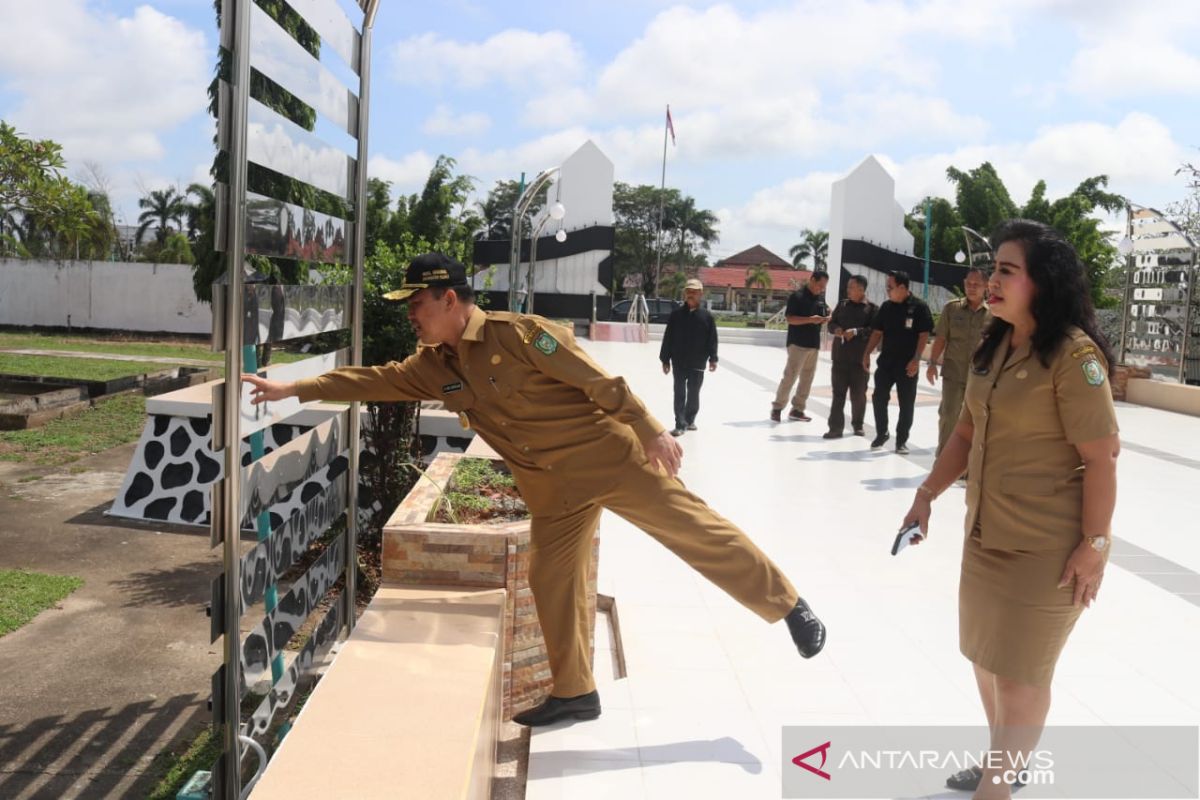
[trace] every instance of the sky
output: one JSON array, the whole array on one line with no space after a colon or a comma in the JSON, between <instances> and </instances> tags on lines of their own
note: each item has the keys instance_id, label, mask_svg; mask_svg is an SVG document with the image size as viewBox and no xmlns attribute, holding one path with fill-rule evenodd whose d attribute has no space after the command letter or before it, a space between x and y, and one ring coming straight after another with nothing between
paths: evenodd
<instances>
[{"instance_id":1,"label":"sky","mask_svg":"<svg viewBox=\"0 0 1200 800\"><path fill-rule=\"evenodd\" d=\"M677 138L667 153L666 181L718 215L720 238L711 255L718 259L759 243L784 257L805 228L828 227L831 184L873 154L896 178L898 202L910 209L928 195L953 197L945 171L992 161L1019 205L1042 178L1055 198L1094 174L1109 175L1109 189L1157 209L1188 194L1180 163L1200 161L1200 49L1200 1L1176 0L1134 5L1123 0L862 0L732 3L574 0L564 3L381 0L373 37L369 175L391 181L395 192L418 192L438 154L450 155L484 194L496 181L556 165L590 137L614 162L617 181L659 184L666 104L670 104ZM218 39L211 0L0 0L6 46L0 49L0 117L26 135L62 142L72 178L101 177L125 223L136 222L138 197L151 189L208 180L213 124L205 109ZM330 0L352 10L351 0Z\"/></svg>"}]
</instances>

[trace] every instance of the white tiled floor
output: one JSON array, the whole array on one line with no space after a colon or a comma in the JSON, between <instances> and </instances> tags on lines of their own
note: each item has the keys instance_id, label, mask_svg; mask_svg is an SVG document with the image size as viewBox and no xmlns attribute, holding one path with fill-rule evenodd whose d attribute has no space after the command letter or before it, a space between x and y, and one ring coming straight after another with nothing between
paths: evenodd
<instances>
[{"instance_id":1,"label":"white tiled floor","mask_svg":"<svg viewBox=\"0 0 1200 800\"><path fill-rule=\"evenodd\" d=\"M957 586L961 549L962 489L952 489L937 503L929 542L893 558L887 551L893 533L934 456L938 391L922 386L907 458L886 449L872 453L862 437L822 440L829 395L828 360L819 365L810 407L814 422L771 424L766 417L784 356L781 349L724 344L720 369L705 379L698 431L684 435L683 480L717 510L741 526L785 571L829 627L828 648L811 662L799 659L783 625L767 626L631 525L606 513L601 522L600 590L616 598L629 676L614 680L607 632L597 635L597 676L605 713L596 721L533 731L527 798L777 798L781 796L781 726L820 724L984 724L973 678L957 647ZM1058 666L1051 724L1200 723L1200 607L1113 563L1099 602L1082 616ZM1200 419L1121 404L1118 413L1126 448L1120 460L1120 496L1113 529L1117 537L1192 570L1200 570L1195 520L1200 519ZM671 381L659 371L656 341L646 345L585 342L585 347L613 373L622 374L662 422L671 423Z\"/></svg>"}]
</instances>

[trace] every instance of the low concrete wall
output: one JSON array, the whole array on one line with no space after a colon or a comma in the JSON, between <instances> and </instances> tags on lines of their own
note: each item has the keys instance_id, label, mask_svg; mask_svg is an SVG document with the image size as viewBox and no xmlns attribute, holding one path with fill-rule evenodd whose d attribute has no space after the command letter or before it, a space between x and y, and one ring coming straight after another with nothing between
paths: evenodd
<instances>
[{"instance_id":1,"label":"low concrete wall","mask_svg":"<svg viewBox=\"0 0 1200 800\"><path fill-rule=\"evenodd\" d=\"M211 332L212 319L210 306L196 300L192 284L192 268L188 265L128 262L80 261L59 262L34 260L0 259L0 325L30 327L62 327L169 333L206 334Z\"/></svg>"},{"instance_id":2,"label":"low concrete wall","mask_svg":"<svg viewBox=\"0 0 1200 800\"><path fill-rule=\"evenodd\" d=\"M1128 382L1125 399L1130 403L1200 417L1200 386L1194 386L1147 379L1131 378Z\"/></svg>"}]
</instances>

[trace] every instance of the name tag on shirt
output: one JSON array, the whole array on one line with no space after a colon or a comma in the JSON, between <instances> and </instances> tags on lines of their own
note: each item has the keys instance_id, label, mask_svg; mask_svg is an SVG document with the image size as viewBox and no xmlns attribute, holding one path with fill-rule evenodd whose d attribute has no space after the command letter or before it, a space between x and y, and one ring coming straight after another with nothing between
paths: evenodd
<instances>
[{"instance_id":1,"label":"name tag on shirt","mask_svg":"<svg viewBox=\"0 0 1200 800\"><path fill-rule=\"evenodd\" d=\"M905 319L905 325L906 329L912 329L914 320L910 317Z\"/></svg>"},{"instance_id":2,"label":"name tag on shirt","mask_svg":"<svg viewBox=\"0 0 1200 800\"><path fill-rule=\"evenodd\" d=\"M443 385L442 390L443 394L448 394L453 392L462 391L463 385L460 381Z\"/></svg>"}]
</instances>

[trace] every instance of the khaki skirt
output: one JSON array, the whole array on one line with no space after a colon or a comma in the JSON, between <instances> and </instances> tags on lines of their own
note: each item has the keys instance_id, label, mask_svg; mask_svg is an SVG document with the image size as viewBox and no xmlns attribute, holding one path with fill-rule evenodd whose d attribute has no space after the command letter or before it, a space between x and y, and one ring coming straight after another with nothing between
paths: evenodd
<instances>
[{"instance_id":1,"label":"khaki skirt","mask_svg":"<svg viewBox=\"0 0 1200 800\"><path fill-rule=\"evenodd\" d=\"M984 549L977 532L965 538L959 590L959 621L960 651L974 664L999 676L1029 685L1049 687L1060 652L1083 609L1072 606L1074 587L1056 588L1067 560L1074 548L1050 551L1015 551Z\"/></svg>"}]
</instances>

